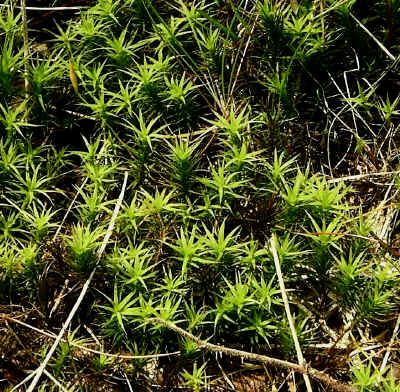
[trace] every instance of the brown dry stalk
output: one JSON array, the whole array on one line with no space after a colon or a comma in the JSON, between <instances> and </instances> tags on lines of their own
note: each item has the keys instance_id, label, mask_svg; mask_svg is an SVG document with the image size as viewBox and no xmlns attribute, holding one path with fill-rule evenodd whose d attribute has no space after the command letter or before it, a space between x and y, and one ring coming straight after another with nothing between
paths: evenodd
<instances>
[{"instance_id":1,"label":"brown dry stalk","mask_svg":"<svg viewBox=\"0 0 400 392\"><path fill-rule=\"evenodd\" d=\"M353 386L336 380L322 371L318 370L307 365L301 365L283 360L259 354L257 354L209 343L195 336L172 323L158 318L153 318L154 321L161 324L182 336L196 343L201 348L214 352L221 352L230 356L237 357L270 365L287 370L294 371L304 375L308 375L313 378L323 383L328 386L333 390L340 392L355 392L358 390Z\"/></svg>"},{"instance_id":2,"label":"brown dry stalk","mask_svg":"<svg viewBox=\"0 0 400 392\"><path fill-rule=\"evenodd\" d=\"M78 81L75 70L73 62L73 61L70 57L69 62L69 74L70 80L72 84L75 94L78 95L79 93L79 88Z\"/></svg>"}]
</instances>

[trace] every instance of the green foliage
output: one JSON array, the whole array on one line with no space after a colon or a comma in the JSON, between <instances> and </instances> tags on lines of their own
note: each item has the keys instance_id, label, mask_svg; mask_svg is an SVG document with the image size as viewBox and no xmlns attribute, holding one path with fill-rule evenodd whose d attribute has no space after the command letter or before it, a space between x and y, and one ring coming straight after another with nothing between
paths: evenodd
<instances>
[{"instance_id":1,"label":"green foliage","mask_svg":"<svg viewBox=\"0 0 400 392\"><path fill-rule=\"evenodd\" d=\"M246 180L236 180L237 174L239 173L230 173L224 162L216 167L211 167L211 178L200 178L200 180L207 188L211 190L218 199L220 205L230 206L227 203L229 200L241 198L242 197L238 192L241 187L245 184Z\"/></svg>"},{"instance_id":2,"label":"green foliage","mask_svg":"<svg viewBox=\"0 0 400 392\"><path fill-rule=\"evenodd\" d=\"M190 373L186 370L182 373L182 377L183 377L185 381L185 385L193 389L193 391L198 392L202 390L203 388L207 386L206 376L205 371L206 363L201 366L198 369L196 361L193 366L193 368L192 373Z\"/></svg>"},{"instance_id":3,"label":"green foliage","mask_svg":"<svg viewBox=\"0 0 400 392\"><path fill-rule=\"evenodd\" d=\"M3 312L24 310L24 322L40 331L57 332L75 302L84 281L96 267L89 289L73 320L73 327L85 326L65 335L49 365L60 385L41 379L39 390L105 389L101 382L132 382L132 390L147 390L159 382L196 391L217 388L238 370L239 362L219 360L186 336L178 337L169 322L209 342L294 362L298 359L281 292L270 241L273 237L299 342L307 363L364 391L398 391L398 385L389 372L379 371L378 363L387 352L396 364L395 344L387 340L394 328L393 317L399 312L399 282L397 234L399 97L397 93L400 0L374 0L367 9L357 0L309 0L205 1L97 0L78 10L59 10L46 14L28 9L28 42L24 42L21 10L8 1L0 7L0 297ZM37 361L38 339L16 341L33 352L29 360L1 358L0 368L7 372L9 363L18 363L27 373ZM147 358L127 360L126 356L179 352L181 357L157 358L157 366ZM113 216L125 172L129 175L118 215ZM276 371L265 390L285 382ZM106 244L102 243L110 223L114 223ZM48 2L42 6L64 6L59 2ZM367 363L362 356L376 350ZM102 245L106 247L100 259L98 251ZM317 354L324 346L335 347ZM118 360L108 355L115 349Z\"/></svg>"},{"instance_id":4,"label":"green foliage","mask_svg":"<svg viewBox=\"0 0 400 392\"><path fill-rule=\"evenodd\" d=\"M366 365L362 365L358 367L353 367L353 377L358 390L362 392L373 391L377 390L378 386L380 383L380 379L381 375L379 369L373 369L373 364L371 361Z\"/></svg>"},{"instance_id":5,"label":"green foliage","mask_svg":"<svg viewBox=\"0 0 400 392\"><path fill-rule=\"evenodd\" d=\"M84 227L80 225L76 225L72 230L71 235L66 238L66 242L70 250L72 259L71 260L72 266L79 272L85 273L90 271L93 267L96 260L96 250L100 244L100 237L104 234L100 227L93 230L88 226Z\"/></svg>"},{"instance_id":6,"label":"green foliage","mask_svg":"<svg viewBox=\"0 0 400 392\"><path fill-rule=\"evenodd\" d=\"M170 154L170 168L172 181L181 189L184 194L187 194L194 179L193 177L195 164L194 154L196 149L198 145L196 144L190 146L188 141L178 140L175 145L169 144Z\"/></svg>"},{"instance_id":7,"label":"green foliage","mask_svg":"<svg viewBox=\"0 0 400 392\"><path fill-rule=\"evenodd\" d=\"M114 287L114 294L113 298L106 297L109 302L110 302L111 306L100 306L105 310L111 313L111 316L107 322L107 324L113 325L113 321L116 320L120 329L126 333L124 322L126 318L135 314L135 309L133 306L137 299L131 299L136 292L131 292L126 296L122 298L121 293L118 293L118 289L116 285Z\"/></svg>"},{"instance_id":8,"label":"green foliage","mask_svg":"<svg viewBox=\"0 0 400 392\"><path fill-rule=\"evenodd\" d=\"M178 236L174 244L168 245L178 254L177 259L181 262L182 266L182 275L186 277L188 269L195 265L197 267L199 262L200 264L203 260L201 256L205 249L204 243L196 234L197 229L195 225L190 233L184 232L182 227L180 231L180 236Z\"/></svg>"},{"instance_id":9,"label":"green foliage","mask_svg":"<svg viewBox=\"0 0 400 392\"><path fill-rule=\"evenodd\" d=\"M23 55L23 48L16 47L16 41L13 34L9 37L6 37L3 42L0 51L0 91L2 95L2 102L8 97L10 98L16 94L16 89L13 84L16 80L25 62ZM9 30L10 33L13 30Z\"/></svg>"}]
</instances>

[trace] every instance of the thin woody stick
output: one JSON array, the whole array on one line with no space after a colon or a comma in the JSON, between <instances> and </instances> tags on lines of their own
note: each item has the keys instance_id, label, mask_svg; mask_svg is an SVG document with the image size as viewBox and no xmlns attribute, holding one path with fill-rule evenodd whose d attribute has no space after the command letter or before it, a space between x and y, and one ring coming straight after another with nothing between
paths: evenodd
<instances>
[{"instance_id":1,"label":"thin woody stick","mask_svg":"<svg viewBox=\"0 0 400 392\"><path fill-rule=\"evenodd\" d=\"M399 331L400 325L400 313L397 319L395 327L389 344L389 348L392 346L396 339L397 335ZM387 363L389 359L390 353L390 349L387 349L383 360L380 369L380 371L383 373L386 367Z\"/></svg>"},{"instance_id":2,"label":"thin woody stick","mask_svg":"<svg viewBox=\"0 0 400 392\"><path fill-rule=\"evenodd\" d=\"M369 35L384 53L393 61L397 60L396 59L396 57L389 52L389 51L376 37L366 28L364 24L362 24L350 11L350 15L365 32Z\"/></svg>"},{"instance_id":3,"label":"thin woody stick","mask_svg":"<svg viewBox=\"0 0 400 392\"><path fill-rule=\"evenodd\" d=\"M345 384L338 381L321 371L308 366L309 365L301 365L283 360L263 355L230 348L206 342L179 327L172 323L159 318L153 318L154 321L174 331L180 335L196 343L200 347L212 352L220 352L230 356L237 357L270 365L280 368L298 372L298 373L309 376L323 383L328 386L333 390L340 392L357 392L357 389L351 385Z\"/></svg>"},{"instance_id":4,"label":"thin woody stick","mask_svg":"<svg viewBox=\"0 0 400 392\"><path fill-rule=\"evenodd\" d=\"M304 365L305 362L295 329L294 322L290 310L289 303L286 291L282 273L280 266L280 261L277 253L275 241L274 237L271 237L270 241L272 253L279 282L281 294L283 300L286 313L289 325L293 339L298 359L299 365ZM308 392L312 392L310 380L307 374L303 374L303 376L306 386Z\"/></svg>"},{"instance_id":5,"label":"thin woody stick","mask_svg":"<svg viewBox=\"0 0 400 392\"><path fill-rule=\"evenodd\" d=\"M68 317L60 331L56 339L39 368L36 369L34 378L30 384L26 392L33 392L47 364L51 358L63 336L79 307L87 291L96 271L97 265L101 258L110 237L112 233L117 215L121 206L127 183L128 173L125 172L124 180L120 194L116 204L104 238L101 246L97 254L97 264L93 269L88 279L85 283L77 300Z\"/></svg>"}]
</instances>

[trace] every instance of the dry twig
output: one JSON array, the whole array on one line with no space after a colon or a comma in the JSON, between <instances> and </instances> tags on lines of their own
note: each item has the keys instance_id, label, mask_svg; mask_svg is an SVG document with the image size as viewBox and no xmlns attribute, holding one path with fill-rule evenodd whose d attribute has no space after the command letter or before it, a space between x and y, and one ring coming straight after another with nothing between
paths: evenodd
<instances>
[{"instance_id":1,"label":"dry twig","mask_svg":"<svg viewBox=\"0 0 400 392\"><path fill-rule=\"evenodd\" d=\"M51 358L63 336L79 307L87 291L96 271L97 264L96 264L84 285L78 298L67 319L63 325L56 339L39 368L36 369L34 378L26 392L33 392L47 364ZM116 218L122 203L127 183L128 174L126 171L125 173L123 185L112 216L106 233L101 246L97 254L97 263L100 261L101 258L113 230Z\"/></svg>"},{"instance_id":2,"label":"dry twig","mask_svg":"<svg viewBox=\"0 0 400 392\"><path fill-rule=\"evenodd\" d=\"M390 348L394 343L397 337L399 331L400 325L400 313L399 315L396 322L396 323L390 342L387 350L386 351L384 358L381 365L380 370L382 373L385 369L390 355Z\"/></svg>"},{"instance_id":3,"label":"dry twig","mask_svg":"<svg viewBox=\"0 0 400 392\"><path fill-rule=\"evenodd\" d=\"M277 253L275 241L274 237L271 237L270 241L272 253L277 274L280 287L281 295L283 300L288 321L294 343L299 364L304 366L305 362L302 352L298 339L293 319L291 314L287 295L283 278L282 272L280 266L280 261ZM312 392L310 380L307 374L303 374L304 379L306 386L308 392Z\"/></svg>"},{"instance_id":4,"label":"dry twig","mask_svg":"<svg viewBox=\"0 0 400 392\"><path fill-rule=\"evenodd\" d=\"M390 53L388 49L365 27L365 25L360 22L351 12L350 15L365 32L369 35L384 53L393 61L397 60L396 59L396 57Z\"/></svg>"},{"instance_id":5,"label":"dry twig","mask_svg":"<svg viewBox=\"0 0 400 392\"><path fill-rule=\"evenodd\" d=\"M159 318L153 318L154 322L157 322L174 331L180 335L196 343L200 347L212 352L219 352L231 356L258 362L284 369L294 371L304 375L308 375L313 378L323 383L328 386L333 390L340 392L357 392L357 389L351 385L345 384L338 381L321 371L313 368L307 365L301 365L283 360L263 355L230 348L206 342L179 327L174 324Z\"/></svg>"}]
</instances>

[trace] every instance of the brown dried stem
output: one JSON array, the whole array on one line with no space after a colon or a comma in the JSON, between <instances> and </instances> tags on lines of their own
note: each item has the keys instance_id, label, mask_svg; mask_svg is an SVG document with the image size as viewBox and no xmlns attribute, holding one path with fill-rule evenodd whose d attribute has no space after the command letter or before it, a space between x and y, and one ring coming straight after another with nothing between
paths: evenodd
<instances>
[{"instance_id":1,"label":"brown dried stem","mask_svg":"<svg viewBox=\"0 0 400 392\"><path fill-rule=\"evenodd\" d=\"M237 357L274 366L280 368L297 372L304 375L307 375L321 382L333 390L340 392L356 392L357 390L354 386L342 383L323 372L307 365L301 365L283 360L259 354L252 353L209 343L195 336L172 323L158 318L153 318L154 321L174 331L180 335L196 343L199 347L212 352L219 352L230 356Z\"/></svg>"}]
</instances>

